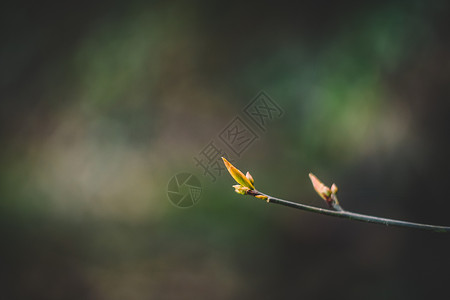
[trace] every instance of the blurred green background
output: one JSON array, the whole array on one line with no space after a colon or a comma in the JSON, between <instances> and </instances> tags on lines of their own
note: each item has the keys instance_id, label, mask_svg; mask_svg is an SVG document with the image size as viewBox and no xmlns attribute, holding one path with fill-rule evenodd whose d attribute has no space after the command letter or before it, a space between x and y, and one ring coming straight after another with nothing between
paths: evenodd
<instances>
[{"instance_id":1,"label":"blurred green background","mask_svg":"<svg viewBox=\"0 0 450 300\"><path fill-rule=\"evenodd\" d=\"M192 160L263 89L284 111L284 116L272 122L235 163L243 171L250 170L260 190L278 197L322 207L322 201L314 192L307 176L311 170L327 184L337 183L342 206L351 211L432 224L450 225L448 191L450 108L450 6L447 1L359 1L241 2L179 1L66 2L52 1L19 1L0 4L1 23L0 72L1 125L0 222L0 273L1 299L321 299L325 298L370 299L422 299L436 294L448 299L450 237L445 235L372 225L314 215L235 194L232 188L233 180L225 173L213 183ZM178 172L191 172L201 180L203 189L199 203L190 209L177 209L167 199L167 183Z\"/></svg>"}]
</instances>

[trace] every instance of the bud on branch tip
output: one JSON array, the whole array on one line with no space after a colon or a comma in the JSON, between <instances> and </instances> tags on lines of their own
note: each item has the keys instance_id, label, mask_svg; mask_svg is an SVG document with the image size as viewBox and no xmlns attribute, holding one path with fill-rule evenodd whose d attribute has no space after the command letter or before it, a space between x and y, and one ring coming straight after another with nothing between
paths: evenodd
<instances>
[{"instance_id":1,"label":"bud on branch tip","mask_svg":"<svg viewBox=\"0 0 450 300\"><path fill-rule=\"evenodd\" d=\"M325 200L329 207L333 208L337 210L341 211L342 209L339 204L336 194L338 190L337 186L334 183L331 187L331 189L327 186L322 183L316 176L311 173L308 173L314 188L318 195Z\"/></svg>"},{"instance_id":2,"label":"bud on branch tip","mask_svg":"<svg viewBox=\"0 0 450 300\"><path fill-rule=\"evenodd\" d=\"M246 176L239 170L231 164L228 160L223 157L222 158L224 163L227 169L230 174L235 180L238 183L243 187L245 187L251 190L255 190L253 183L254 182L252 177L247 171L247 176ZM235 188L237 193L238 192L236 188Z\"/></svg>"},{"instance_id":3,"label":"bud on branch tip","mask_svg":"<svg viewBox=\"0 0 450 300\"><path fill-rule=\"evenodd\" d=\"M315 190L321 198L322 198L328 202L331 194L332 192L329 187L325 186L316 176L311 173L309 173L309 176Z\"/></svg>"}]
</instances>

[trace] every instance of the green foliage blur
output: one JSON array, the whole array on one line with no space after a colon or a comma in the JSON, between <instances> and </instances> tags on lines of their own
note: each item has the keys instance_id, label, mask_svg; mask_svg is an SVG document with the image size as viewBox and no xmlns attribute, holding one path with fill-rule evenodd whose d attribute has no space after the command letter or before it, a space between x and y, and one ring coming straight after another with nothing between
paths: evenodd
<instances>
[{"instance_id":1,"label":"green foliage blur","mask_svg":"<svg viewBox=\"0 0 450 300\"><path fill-rule=\"evenodd\" d=\"M326 298L367 299L422 299L435 293L445 299L449 294L446 284L448 280L450 241L448 236L346 221L279 207L233 193L233 179L225 173L214 182L195 164L194 158L263 89L284 111L234 163L241 171L250 171L259 190L281 198L317 206L325 206L309 184L308 173L313 172L327 184L337 183L341 205L351 211L424 223L450 225L450 206L445 188L449 181L450 77L449 6L447 1L379 1L371 3L356 1L243 2L177 1L66 2L49 0L44 2L22 1L0 4L1 23L0 70L0 154L0 231L1 235L0 298L11 299L322 299ZM168 201L167 186L171 177L180 172L192 172L202 181L202 198L194 207L179 210Z\"/></svg>"}]
</instances>

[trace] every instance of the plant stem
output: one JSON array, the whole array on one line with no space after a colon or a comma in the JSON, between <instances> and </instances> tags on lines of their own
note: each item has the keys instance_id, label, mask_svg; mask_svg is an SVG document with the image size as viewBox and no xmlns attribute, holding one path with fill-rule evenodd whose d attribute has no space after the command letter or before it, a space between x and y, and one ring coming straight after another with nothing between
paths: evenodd
<instances>
[{"instance_id":1,"label":"plant stem","mask_svg":"<svg viewBox=\"0 0 450 300\"><path fill-rule=\"evenodd\" d=\"M393 226L411 228L422 230L425 230L437 232L450 232L450 227L424 224L403 221L378 217L367 215L349 212L344 210L339 211L335 211L302 204L289 201L273 197L260 192L255 190L250 190L246 194L253 196L261 195L267 197L267 202L281 205L315 213L358 221L384 225L389 226Z\"/></svg>"}]
</instances>

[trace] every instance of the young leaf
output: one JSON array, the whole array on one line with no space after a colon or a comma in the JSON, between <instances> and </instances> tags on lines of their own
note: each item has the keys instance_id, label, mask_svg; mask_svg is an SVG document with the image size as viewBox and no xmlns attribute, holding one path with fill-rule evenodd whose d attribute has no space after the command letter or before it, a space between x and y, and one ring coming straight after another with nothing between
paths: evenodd
<instances>
[{"instance_id":1,"label":"young leaf","mask_svg":"<svg viewBox=\"0 0 450 300\"><path fill-rule=\"evenodd\" d=\"M244 187L246 187L252 190L255 189L252 183L241 171L236 168L227 160L223 157L222 158L227 169L230 174L235 180L238 183Z\"/></svg>"},{"instance_id":2,"label":"young leaf","mask_svg":"<svg viewBox=\"0 0 450 300\"><path fill-rule=\"evenodd\" d=\"M239 185L233 185L234 189L235 187L235 192L242 195L246 195L247 193L250 189L250 188Z\"/></svg>"},{"instance_id":3,"label":"young leaf","mask_svg":"<svg viewBox=\"0 0 450 300\"><path fill-rule=\"evenodd\" d=\"M247 171L246 175L247 179L249 179L252 184L254 183L254 180L250 173Z\"/></svg>"}]
</instances>

